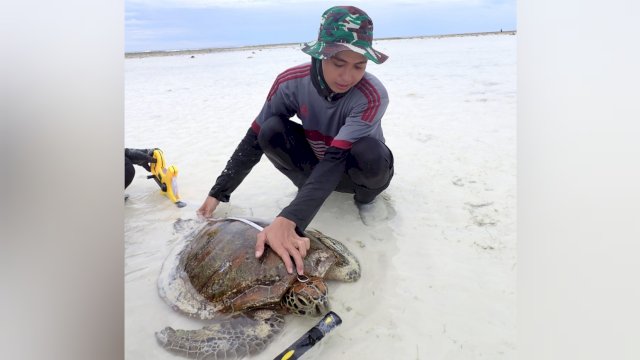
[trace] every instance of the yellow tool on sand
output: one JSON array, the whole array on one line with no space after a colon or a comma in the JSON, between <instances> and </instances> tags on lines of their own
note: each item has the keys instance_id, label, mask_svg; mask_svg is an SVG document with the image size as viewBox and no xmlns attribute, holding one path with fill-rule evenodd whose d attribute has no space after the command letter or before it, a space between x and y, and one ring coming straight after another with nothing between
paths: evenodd
<instances>
[{"instance_id":1,"label":"yellow tool on sand","mask_svg":"<svg viewBox=\"0 0 640 360\"><path fill-rule=\"evenodd\" d=\"M150 163L150 166L152 175L147 176L147 178L153 178L160 187L162 193L166 196L179 207L183 207L187 205L179 199L177 181L178 169L174 164L166 168L166 165L162 150L156 148L153 153L153 158L157 161L154 163Z\"/></svg>"}]
</instances>

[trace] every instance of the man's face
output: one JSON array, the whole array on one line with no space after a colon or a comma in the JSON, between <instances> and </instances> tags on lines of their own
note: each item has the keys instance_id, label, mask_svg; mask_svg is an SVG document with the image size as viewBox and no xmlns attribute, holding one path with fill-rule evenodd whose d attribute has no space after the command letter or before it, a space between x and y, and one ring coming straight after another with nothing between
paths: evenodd
<instances>
[{"instance_id":1,"label":"man's face","mask_svg":"<svg viewBox=\"0 0 640 360\"><path fill-rule=\"evenodd\" d=\"M358 83L364 75L367 63L367 59L362 55L350 50L345 50L337 53L329 59L322 60L322 68L325 80L332 91L336 93L342 93L346 92Z\"/></svg>"}]
</instances>

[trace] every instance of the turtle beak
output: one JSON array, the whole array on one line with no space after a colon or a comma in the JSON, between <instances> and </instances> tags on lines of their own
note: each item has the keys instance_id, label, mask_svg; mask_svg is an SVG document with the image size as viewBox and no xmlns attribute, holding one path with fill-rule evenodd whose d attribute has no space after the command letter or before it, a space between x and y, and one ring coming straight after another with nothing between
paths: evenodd
<instances>
[{"instance_id":1,"label":"turtle beak","mask_svg":"<svg viewBox=\"0 0 640 360\"><path fill-rule=\"evenodd\" d=\"M328 312L330 308L329 305L327 297L326 296L324 297L318 301L315 307L315 313L311 315L316 316L321 316L327 312Z\"/></svg>"}]
</instances>

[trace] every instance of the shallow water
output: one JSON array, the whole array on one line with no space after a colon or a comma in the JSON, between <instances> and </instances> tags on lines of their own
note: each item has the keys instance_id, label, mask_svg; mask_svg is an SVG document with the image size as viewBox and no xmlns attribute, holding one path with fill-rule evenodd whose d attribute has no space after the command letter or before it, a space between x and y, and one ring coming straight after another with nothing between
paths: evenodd
<instances>
[{"instance_id":1,"label":"shallow water","mask_svg":"<svg viewBox=\"0 0 640 360\"><path fill-rule=\"evenodd\" d=\"M361 261L362 278L354 284L333 283L329 284L331 306L344 322L305 355L305 359L393 358L398 359L505 359L515 358L516 271L515 222L516 36L498 35L474 37L380 41L377 47L392 57L381 67L370 63L368 70L384 82L392 100L383 121L387 143L394 152L397 171L384 199L393 209L393 218L370 227L363 225L350 195L334 193L329 197L310 226L344 242ZM180 238L172 232L175 219L193 217L228 158L258 112L277 73L308 60L294 45L189 56L155 57L125 60L125 147L163 149L167 162L178 167L179 196L188 206L179 209L165 197L143 169L136 166L137 176L125 192L130 198L124 203L125 252L125 355L127 359L178 359L157 344L153 333L169 325L175 328L201 328L206 322L189 319L171 310L157 294L156 280L164 258ZM263 158L232 196L231 203L221 205L214 216L245 216L271 219L295 197L295 188ZM285 329L257 359L272 359L319 320L288 316Z\"/></svg>"}]
</instances>

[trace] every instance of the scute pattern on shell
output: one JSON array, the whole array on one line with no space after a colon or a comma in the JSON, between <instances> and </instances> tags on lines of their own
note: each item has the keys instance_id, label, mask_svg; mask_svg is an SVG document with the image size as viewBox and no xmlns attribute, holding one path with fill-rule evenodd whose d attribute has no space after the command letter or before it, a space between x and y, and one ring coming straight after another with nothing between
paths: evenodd
<instances>
[{"instance_id":1,"label":"scute pattern on shell","mask_svg":"<svg viewBox=\"0 0 640 360\"><path fill-rule=\"evenodd\" d=\"M173 249L163 264L158 283L159 294L173 309L201 319L213 319L212 325L196 330L178 330L168 327L156 333L157 340L167 350L198 359L231 359L259 353L282 328L286 310L282 304L283 295L297 282L295 274L288 274L280 257L267 247L260 260L254 257L255 243L258 230L242 222L229 219L218 219L202 222L180 242ZM306 235L310 240L310 247L304 260L305 275L313 277L326 286L322 279L354 281L360 277L360 266L357 259L344 245L316 230L309 230ZM184 228L186 223L182 222L177 228Z\"/></svg>"}]
</instances>

